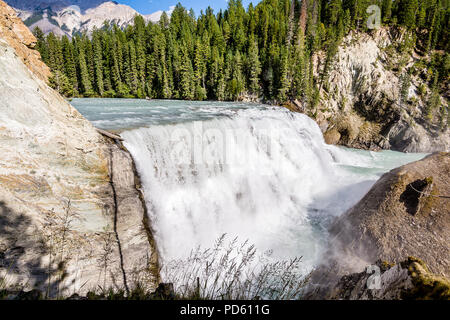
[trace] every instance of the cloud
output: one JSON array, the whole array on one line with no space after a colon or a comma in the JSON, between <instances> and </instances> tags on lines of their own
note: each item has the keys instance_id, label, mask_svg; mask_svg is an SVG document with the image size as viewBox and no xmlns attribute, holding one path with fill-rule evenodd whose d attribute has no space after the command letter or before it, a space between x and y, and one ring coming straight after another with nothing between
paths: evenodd
<instances>
[{"instance_id":1,"label":"cloud","mask_svg":"<svg viewBox=\"0 0 450 320\"><path fill-rule=\"evenodd\" d=\"M157 22L160 20L161 16L162 15L164 11L160 10L151 14L144 16L153 22ZM170 16L174 10L176 6L174 5L168 7L170 8L164 12L166 12L168 16Z\"/></svg>"}]
</instances>

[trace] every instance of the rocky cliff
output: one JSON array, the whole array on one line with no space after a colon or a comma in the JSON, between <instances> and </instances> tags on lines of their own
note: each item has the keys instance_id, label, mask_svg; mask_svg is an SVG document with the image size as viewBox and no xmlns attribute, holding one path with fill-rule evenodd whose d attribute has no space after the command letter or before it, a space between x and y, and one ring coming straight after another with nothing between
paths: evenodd
<instances>
[{"instance_id":1,"label":"rocky cliff","mask_svg":"<svg viewBox=\"0 0 450 320\"><path fill-rule=\"evenodd\" d=\"M47 81L50 75L50 69L43 63L37 50L33 50L37 42L36 38L31 33L16 15L16 12L4 2L0 0L0 38L7 43L10 47L14 49L16 55L19 56L23 63L32 71L34 75L38 77L42 80Z\"/></svg>"},{"instance_id":2,"label":"rocky cliff","mask_svg":"<svg viewBox=\"0 0 450 320\"><path fill-rule=\"evenodd\" d=\"M382 177L361 201L334 222L330 228L329 248L324 257L324 263L313 272L311 283L314 293L312 298L342 298L343 290L351 291L355 288L348 284L350 278L355 286L363 277L359 276L348 278L350 274L364 272L367 267L379 260L384 261L387 266L400 265L411 256L419 258L430 273L447 281L450 276L450 251L448 245L450 241L450 153L436 153L422 160L393 170ZM408 275L408 267L403 267L392 271L385 276L396 274L394 278L389 278L390 283L396 279L403 283L400 278ZM359 290L368 290L363 285Z\"/></svg>"},{"instance_id":3,"label":"rocky cliff","mask_svg":"<svg viewBox=\"0 0 450 320\"><path fill-rule=\"evenodd\" d=\"M312 116L316 119L325 135L327 142L334 144L340 144L352 147L376 150L383 149L391 149L406 152L425 152L448 151L450 146L450 134L448 128L448 94L440 97L440 108L429 110L431 91L427 84L427 79L432 76L426 66L430 62L431 56L426 54L421 55L413 51L405 50L406 30L384 27L369 33L350 32L343 40L337 51L325 81L320 86L320 98L317 109ZM320 52L313 57L315 75L318 80L323 75L326 56L325 52Z\"/></svg>"},{"instance_id":4,"label":"rocky cliff","mask_svg":"<svg viewBox=\"0 0 450 320\"><path fill-rule=\"evenodd\" d=\"M139 281L152 287L157 279L157 257L150 232L144 222L146 215L131 157L117 142L103 136L68 103L45 83L49 70L39 59L39 53L31 49L35 39L20 20L11 16L11 9L0 0L0 103L0 288L18 284L25 289L36 288L53 296L77 292L82 293L92 289L115 287L126 290Z\"/></svg>"}]
</instances>

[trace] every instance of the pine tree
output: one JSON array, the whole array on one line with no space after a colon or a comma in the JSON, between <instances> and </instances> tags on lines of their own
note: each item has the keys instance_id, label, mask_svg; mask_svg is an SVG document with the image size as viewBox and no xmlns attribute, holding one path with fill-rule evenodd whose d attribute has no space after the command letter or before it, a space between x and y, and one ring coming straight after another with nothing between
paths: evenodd
<instances>
[{"instance_id":1,"label":"pine tree","mask_svg":"<svg viewBox=\"0 0 450 320\"><path fill-rule=\"evenodd\" d=\"M195 69L194 73L195 85L195 100L204 100L206 97L206 86L205 82L206 74L206 49L201 40L197 38L195 46L194 55L194 63Z\"/></svg>"},{"instance_id":2,"label":"pine tree","mask_svg":"<svg viewBox=\"0 0 450 320\"><path fill-rule=\"evenodd\" d=\"M409 89L411 84L411 78L409 74L410 73L404 73L400 78L401 81L400 82L401 85L400 90L400 102L402 103L406 103L408 100L409 93Z\"/></svg>"},{"instance_id":3,"label":"pine tree","mask_svg":"<svg viewBox=\"0 0 450 320\"><path fill-rule=\"evenodd\" d=\"M191 61L189 57L188 51L185 45L181 45L181 50L182 62L180 72L180 91L181 98L188 100L192 100L194 97L194 88L193 69Z\"/></svg>"},{"instance_id":4,"label":"pine tree","mask_svg":"<svg viewBox=\"0 0 450 320\"><path fill-rule=\"evenodd\" d=\"M232 57L231 64L232 64L231 69L232 70L231 77L229 81L229 90L230 98L233 100L237 100L245 89L245 85L243 75L243 69L242 71L243 63L241 54L238 50Z\"/></svg>"},{"instance_id":5,"label":"pine tree","mask_svg":"<svg viewBox=\"0 0 450 320\"><path fill-rule=\"evenodd\" d=\"M426 4L425 2L421 2L418 10L417 17L417 27L421 28L425 26L426 14Z\"/></svg>"},{"instance_id":6,"label":"pine tree","mask_svg":"<svg viewBox=\"0 0 450 320\"><path fill-rule=\"evenodd\" d=\"M282 102L286 101L288 97L287 93L289 89L289 80L288 76L289 62L288 56L289 56L287 51L284 47L281 54L281 66L280 81L280 85L278 91L278 99Z\"/></svg>"},{"instance_id":7,"label":"pine tree","mask_svg":"<svg viewBox=\"0 0 450 320\"><path fill-rule=\"evenodd\" d=\"M48 52L48 61L47 63L52 70L64 71L63 70L63 60L62 49L60 41L59 42L57 38L52 32L47 36Z\"/></svg>"},{"instance_id":8,"label":"pine tree","mask_svg":"<svg viewBox=\"0 0 450 320\"><path fill-rule=\"evenodd\" d=\"M101 96L103 96L104 92L103 73L103 69L102 50L101 43L98 35L94 33L93 39L94 61L95 84L96 92Z\"/></svg>"},{"instance_id":9,"label":"pine tree","mask_svg":"<svg viewBox=\"0 0 450 320\"><path fill-rule=\"evenodd\" d=\"M131 95L138 96L138 75L137 68L136 51L135 46L133 41L129 41L128 44L128 51L129 53L127 75L128 83L127 83L131 91Z\"/></svg>"},{"instance_id":10,"label":"pine tree","mask_svg":"<svg viewBox=\"0 0 450 320\"><path fill-rule=\"evenodd\" d=\"M384 23L388 23L390 21L392 13L392 0L383 0L382 7L382 19Z\"/></svg>"},{"instance_id":11,"label":"pine tree","mask_svg":"<svg viewBox=\"0 0 450 320\"><path fill-rule=\"evenodd\" d=\"M59 92L63 95L67 97L69 97L73 96L73 87L66 75L61 71L59 70L55 70L49 80L49 82L50 86Z\"/></svg>"},{"instance_id":12,"label":"pine tree","mask_svg":"<svg viewBox=\"0 0 450 320\"><path fill-rule=\"evenodd\" d=\"M211 57L209 65L208 88L209 88L210 96L214 99L221 101L225 99L225 80L223 72L224 72L224 61L223 56L219 53L219 49L215 46L212 51Z\"/></svg>"},{"instance_id":13,"label":"pine tree","mask_svg":"<svg viewBox=\"0 0 450 320\"><path fill-rule=\"evenodd\" d=\"M256 41L253 35L249 39L250 45L248 52L248 63L249 75L248 80L249 78L249 89L252 94L259 94L260 85L259 84L259 77L261 73L261 64L259 59L259 55L258 46Z\"/></svg>"},{"instance_id":14,"label":"pine tree","mask_svg":"<svg viewBox=\"0 0 450 320\"><path fill-rule=\"evenodd\" d=\"M416 26L416 14L418 10L418 0L400 0L399 5L399 9L400 17L399 22L405 26L410 29L414 29Z\"/></svg>"},{"instance_id":15,"label":"pine tree","mask_svg":"<svg viewBox=\"0 0 450 320\"><path fill-rule=\"evenodd\" d=\"M426 108L426 116L428 121L431 122L433 121L433 115L435 111L440 109L441 99L440 99L438 82L439 76L439 72L436 72L433 82L432 87L431 94L428 100Z\"/></svg>"},{"instance_id":16,"label":"pine tree","mask_svg":"<svg viewBox=\"0 0 450 320\"><path fill-rule=\"evenodd\" d=\"M62 47L64 66L64 73L73 89L69 91L76 95L78 92L78 83L75 58L73 45L69 40L67 36L62 36Z\"/></svg>"},{"instance_id":17,"label":"pine tree","mask_svg":"<svg viewBox=\"0 0 450 320\"><path fill-rule=\"evenodd\" d=\"M47 64L49 64L49 52L47 44L44 33L42 31L39 27L35 27L33 31L33 35L35 36L37 40L36 49L39 51L43 61Z\"/></svg>"},{"instance_id":18,"label":"pine tree","mask_svg":"<svg viewBox=\"0 0 450 320\"><path fill-rule=\"evenodd\" d=\"M134 31L133 36L135 45L136 59L136 63L137 73L139 85L139 90L140 94L139 97L143 97L145 91L144 87L146 67L145 46L146 35L145 34L145 22L142 16L136 15L134 22Z\"/></svg>"},{"instance_id":19,"label":"pine tree","mask_svg":"<svg viewBox=\"0 0 450 320\"><path fill-rule=\"evenodd\" d=\"M306 66L307 54L305 46L305 41L303 31L304 30L300 27L298 31L296 43L293 50L293 67L292 65L294 71L293 75L292 92L293 97L298 98L302 98L306 95L307 87L307 68Z\"/></svg>"},{"instance_id":20,"label":"pine tree","mask_svg":"<svg viewBox=\"0 0 450 320\"><path fill-rule=\"evenodd\" d=\"M89 96L93 95L92 86L92 85L89 79L89 73L87 65L85 56L85 52L82 44L81 43L78 47L78 61L80 77L81 86L81 90L84 96Z\"/></svg>"},{"instance_id":21,"label":"pine tree","mask_svg":"<svg viewBox=\"0 0 450 320\"><path fill-rule=\"evenodd\" d=\"M48 64L53 73L51 84L65 95L83 96L156 98L233 100L242 98L244 94L258 95L267 100L299 99L310 108L314 108L318 103L322 90L328 88L328 74L333 64L333 59L344 36L351 30L366 31L367 7L373 3L368 0L265 0L245 10L241 0L230 0L226 10L215 13L209 7L197 17L180 4L176 6L170 18L164 12L158 23L146 23L141 16L136 16L133 25L122 28L113 23L105 22L102 28L93 31L92 35L84 34L74 35L71 42L67 36L59 38L51 33L46 37L38 27L34 31L43 61ZM388 25L399 25L407 28L401 50L412 50L415 46L419 53L431 52L436 48L446 53L450 47L448 21L448 1L438 0L402 0L396 1L378 0L374 3L381 6L383 22ZM431 62L426 64L430 72L439 71L439 83L447 81L449 73L437 63ZM314 76L312 58L319 50L325 54L325 62L320 65L319 76Z\"/></svg>"}]
</instances>

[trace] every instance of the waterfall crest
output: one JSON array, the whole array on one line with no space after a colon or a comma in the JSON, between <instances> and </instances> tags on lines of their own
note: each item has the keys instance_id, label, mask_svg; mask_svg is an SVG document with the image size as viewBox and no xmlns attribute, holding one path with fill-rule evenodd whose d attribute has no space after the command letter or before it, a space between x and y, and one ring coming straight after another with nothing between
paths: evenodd
<instances>
[{"instance_id":1,"label":"waterfall crest","mask_svg":"<svg viewBox=\"0 0 450 320\"><path fill-rule=\"evenodd\" d=\"M122 134L126 146L133 156L140 174L152 225L163 262L183 257L199 245L209 247L223 234L252 242L261 252L270 252L274 260L302 256L306 272L310 270L320 257L326 238L326 225L333 217L339 215L360 200L378 178L377 172L388 171L378 166L377 162L384 161L392 156L340 148L325 144L322 134L316 123L305 115L292 113L279 108L268 108L263 110L249 109L235 110L228 115L209 120L159 125L127 131ZM387 162L389 166L394 167L394 163Z\"/></svg>"}]
</instances>

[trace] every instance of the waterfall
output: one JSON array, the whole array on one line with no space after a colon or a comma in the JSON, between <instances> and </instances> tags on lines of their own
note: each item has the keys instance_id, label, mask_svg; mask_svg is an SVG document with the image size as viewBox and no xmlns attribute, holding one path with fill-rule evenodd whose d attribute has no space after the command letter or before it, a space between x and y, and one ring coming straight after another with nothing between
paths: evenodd
<instances>
[{"instance_id":1,"label":"waterfall","mask_svg":"<svg viewBox=\"0 0 450 320\"><path fill-rule=\"evenodd\" d=\"M302 256L302 275L308 272L318 264L326 246L328 225L332 220L354 205L365 195L380 176L389 170L407 163L423 158L425 154L405 154L391 151L375 152L337 147L325 143L320 128L313 120L302 114L292 113L282 108L265 107L261 108L221 108L218 115L210 116L219 107L190 105L191 112L186 121L169 121L122 132L126 147L134 158L139 173L162 264L186 257L197 247L210 248L221 235L226 234L232 239L247 240L274 262ZM200 121L192 121L196 113L201 114ZM177 118L186 116L181 112Z\"/></svg>"},{"instance_id":2,"label":"waterfall","mask_svg":"<svg viewBox=\"0 0 450 320\"><path fill-rule=\"evenodd\" d=\"M320 255L324 238L324 221L339 214L359 200L374 181L355 187L355 177L338 167L336 160L352 162L356 155L325 144L322 134L316 123L306 116L277 109L258 110L246 109L233 112L229 116L210 120L164 125L156 125L124 132L125 145L134 157L141 178L152 225L163 261L183 257L198 245L210 246L223 233L254 243L259 250L272 252L273 256L283 258L302 256L307 267L311 267Z\"/></svg>"},{"instance_id":3,"label":"waterfall","mask_svg":"<svg viewBox=\"0 0 450 320\"><path fill-rule=\"evenodd\" d=\"M283 263L294 257L302 257L297 274L304 275L319 263L328 241L327 227L331 221L359 201L381 175L389 170L422 158L426 154L408 154L390 151L374 152L327 145L317 124L305 115L290 112L286 109L258 104L162 100L114 99L74 99L71 103L96 126L102 129L120 131L127 147L134 159L140 176L149 216L163 267L170 267L161 271L162 280L183 285L174 274L193 276L190 280L195 284L198 262L205 266L204 259L197 259L197 264L185 259L192 256L190 251L198 252L197 247L216 249L217 239L226 233L228 241L238 237L239 243L254 244L265 259L256 262L259 268L267 263ZM283 286L276 274L273 280Z\"/></svg>"}]
</instances>

